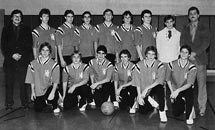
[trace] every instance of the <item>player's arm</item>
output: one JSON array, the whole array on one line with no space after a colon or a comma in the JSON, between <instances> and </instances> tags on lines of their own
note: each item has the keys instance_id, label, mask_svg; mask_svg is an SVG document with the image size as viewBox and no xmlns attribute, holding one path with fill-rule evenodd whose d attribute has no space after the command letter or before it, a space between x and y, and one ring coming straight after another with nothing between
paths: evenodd
<instances>
[{"instance_id":1,"label":"player's arm","mask_svg":"<svg viewBox=\"0 0 215 130\"><path fill-rule=\"evenodd\" d=\"M40 36L39 32L35 29L32 31L33 45L33 49L34 59L38 58L37 57L37 44L40 42L38 40Z\"/></svg>"},{"instance_id":2,"label":"player's arm","mask_svg":"<svg viewBox=\"0 0 215 130\"><path fill-rule=\"evenodd\" d=\"M142 29L139 27L137 27L134 31L134 40L137 52L140 59L141 60L143 60L142 51L142 47L140 43L141 41L141 35Z\"/></svg>"},{"instance_id":3,"label":"player's arm","mask_svg":"<svg viewBox=\"0 0 215 130\"><path fill-rule=\"evenodd\" d=\"M143 61L142 51L140 50L142 50L140 45L136 45L136 49L139 57L141 61L142 59Z\"/></svg>"},{"instance_id":4,"label":"player's arm","mask_svg":"<svg viewBox=\"0 0 215 130\"><path fill-rule=\"evenodd\" d=\"M58 54L57 47L57 46L53 47L55 48L55 61L58 62L58 55L57 52Z\"/></svg>"},{"instance_id":5,"label":"player's arm","mask_svg":"<svg viewBox=\"0 0 215 130\"><path fill-rule=\"evenodd\" d=\"M50 94L49 95L48 100L53 100L55 95L56 90L60 79L60 78L59 74L60 76L59 66L56 62L53 66L52 75L52 80L53 86Z\"/></svg>"},{"instance_id":6,"label":"player's arm","mask_svg":"<svg viewBox=\"0 0 215 130\"><path fill-rule=\"evenodd\" d=\"M173 93L173 91L171 79L172 77L171 78L172 74L172 62L168 63L166 70L167 70L166 73L166 80L171 93Z\"/></svg>"},{"instance_id":7,"label":"player's arm","mask_svg":"<svg viewBox=\"0 0 215 130\"><path fill-rule=\"evenodd\" d=\"M31 84L31 100L34 101L36 99L35 86L34 84Z\"/></svg>"}]
</instances>

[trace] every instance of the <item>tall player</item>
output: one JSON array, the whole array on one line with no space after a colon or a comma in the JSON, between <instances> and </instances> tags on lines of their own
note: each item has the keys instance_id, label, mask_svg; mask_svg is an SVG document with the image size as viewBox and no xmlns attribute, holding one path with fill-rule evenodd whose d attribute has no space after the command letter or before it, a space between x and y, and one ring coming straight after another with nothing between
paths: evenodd
<instances>
[{"instance_id":1,"label":"tall player","mask_svg":"<svg viewBox=\"0 0 215 130\"><path fill-rule=\"evenodd\" d=\"M103 23L96 26L95 28L97 32L97 37L98 45L104 45L107 49L107 53L106 58L114 64L117 56L118 54L116 49L115 40L113 34L114 36L114 29L115 31L118 27L112 23L113 15L113 11L110 9L106 9L103 13L104 21Z\"/></svg>"},{"instance_id":2,"label":"tall player","mask_svg":"<svg viewBox=\"0 0 215 130\"><path fill-rule=\"evenodd\" d=\"M51 57L57 59L57 49L55 41L55 29L49 26L49 20L51 13L49 9L44 8L40 10L39 14L39 18L41 22L41 23L37 28L33 29L32 33L33 41L33 48L34 58L36 59L39 55L39 48L42 43L47 42L51 45L53 51L52 52Z\"/></svg>"},{"instance_id":3,"label":"tall player","mask_svg":"<svg viewBox=\"0 0 215 130\"><path fill-rule=\"evenodd\" d=\"M145 49L149 46L155 46L156 30L151 24L152 16L152 12L149 10L143 10L141 14L141 19L143 22L143 24L135 29L135 43L138 55L141 61L142 60L144 59L144 53Z\"/></svg>"},{"instance_id":4,"label":"tall player","mask_svg":"<svg viewBox=\"0 0 215 130\"><path fill-rule=\"evenodd\" d=\"M91 59L95 58L96 51L97 47L97 42L95 40L95 29L91 24L91 16L92 16L90 12L89 11L85 11L82 15L82 19L83 23L80 27L75 30L75 34L77 35L78 40L78 49L82 55L82 62L88 64Z\"/></svg>"},{"instance_id":5,"label":"tall player","mask_svg":"<svg viewBox=\"0 0 215 130\"><path fill-rule=\"evenodd\" d=\"M136 62L137 60L137 52L136 47L134 43L134 31L136 27L133 25L132 24L133 17L132 13L128 10L126 11L122 14L123 18L123 23L120 28L117 29L114 35L115 38L118 43L115 43L119 45L119 49L118 52L122 51L122 50L126 49L130 52L132 57L131 58L130 60Z\"/></svg>"},{"instance_id":6,"label":"tall player","mask_svg":"<svg viewBox=\"0 0 215 130\"><path fill-rule=\"evenodd\" d=\"M77 42L75 40L75 36L74 31L76 27L73 24L74 16L75 16L73 11L71 10L66 10L64 14L64 17L66 21L56 30L56 40L58 51L59 56L60 60L61 66L64 67L69 64L71 63L71 54L75 51L73 50L77 50Z\"/></svg>"}]
</instances>

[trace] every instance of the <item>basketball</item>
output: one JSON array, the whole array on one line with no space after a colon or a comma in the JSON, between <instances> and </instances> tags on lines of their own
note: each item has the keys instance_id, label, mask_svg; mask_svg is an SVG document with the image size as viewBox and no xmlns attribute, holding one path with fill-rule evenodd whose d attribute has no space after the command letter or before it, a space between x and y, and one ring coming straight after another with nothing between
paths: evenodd
<instances>
[{"instance_id":1,"label":"basketball","mask_svg":"<svg viewBox=\"0 0 215 130\"><path fill-rule=\"evenodd\" d=\"M111 115L114 111L114 106L112 102L104 102L101 107L101 110L104 115Z\"/></svg>"}]
</instances>

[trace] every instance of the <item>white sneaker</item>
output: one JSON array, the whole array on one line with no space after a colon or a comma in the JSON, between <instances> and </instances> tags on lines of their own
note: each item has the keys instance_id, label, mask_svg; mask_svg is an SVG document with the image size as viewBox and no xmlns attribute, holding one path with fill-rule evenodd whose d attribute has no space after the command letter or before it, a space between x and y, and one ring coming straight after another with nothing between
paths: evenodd
<instances>
[{"instance_id":1,"label":"white sneaker","mask_svg":"<svg viewBox=\"0 0 215 130\"><path fill-rule=\"evenodd\" d=\"M59 113L61 111L59 110L61 109L57 108L52 111L55 113Z\"/></svg>"},{"instance_id":2,"label":"white sneaker","mask_svg":"<svg viewBox=\"0 0 215 130\"><path fill-rule=\"evenodd\" d=\"M85 104L80 108L78 109L82 112L84 112L86 109L87 104Z\"/></svg>"},{"instance_id":3,"label":"white sneaker","mask_svg":"<svg viewBox=\"0 0 215 130\"><path fill-rule=\"evenodd\" d=\"M58 104L60 105L59 106L63 108L64 104L63 106L63 102Z\"/></svg>"},{"instance_id":4,"label":"white sneaker","mask_svg":"<svg viewBox=\"0 0 215 130\"><path fill-rule=\"evenodd\" d=\"M158 108L159 104L150 96L148 96L148 100L151 105L155 108Z\"/></svg>"},{"instance_id":5,"label":"white sneaker","mask_svg":"<svg viewBox=\"0 0 215 130\"><path fill-rule=\"evenodd\" d=\"M187 120L186 121L187 125L191 125L195 122L194 121L193 119L189 119Z\"/></svg>"},{"instance_id":6,"label":"white sneaker","mask_svg":"<svg viewBox=\"0 0 215 130\"><path fill-rule=\"evenodd\" d=\"M160 119L160 121L164 123L168 121L167 120L166 112L164 111L160 112L162 111L159 111Z\"/></svg>"},{"instance_id":7,"label":"white sneaker","mask_svg":"<svg viewBox=\"0 0 215 130\"><path fill-rule=\"evenodd\" d=\"M129 113L131 114L135 114L136 113L136 109L134 108L130 108Z\"/></svg>"},{"instance_id":8,"label":"white sneaker","mask_svg":"<svg viewBox=\"0 0 215 130\"><path fill-rule=\"evenodd\" d=\"M91 106L96 106L96 105L94 101L94 99L91 103L87 103Z\"/></svg>"},{"instance_id":9,"label":"white sneaker","mask_svg":"<svg viewBox=\"0 0 215 130\"><path fill-rule=\"evenodd\" d=\"M114 107L120 108L119 107L119 103L116 101L113 102Z\"/></svg>"}]
</instances>

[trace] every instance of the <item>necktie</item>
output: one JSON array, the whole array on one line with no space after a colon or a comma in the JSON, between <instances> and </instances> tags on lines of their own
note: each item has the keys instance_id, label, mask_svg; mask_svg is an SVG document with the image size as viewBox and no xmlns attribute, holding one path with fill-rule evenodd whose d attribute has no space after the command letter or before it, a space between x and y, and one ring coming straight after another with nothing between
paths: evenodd
<instances>
[{"instance_id":1,"label":"necktie","mask_svg":"<svg viewBox=\"0 0 215 130\"><path fill-rule=\"evenodd\" d=\"M193 23L190 27L190 32L192 40L193 41L195 37L196 29L196 25L194 24Z\"/></svg>"},{"instance_id":2,"label":"necktie","mask_svg":"<svg viewBox=\"0 0 215 130\"><path fill-rule=\"evenodd\" d=\"M169 29L168 34L168 38L170 39L172 35L171 31Z\"/></svg>"}]
</instances>

